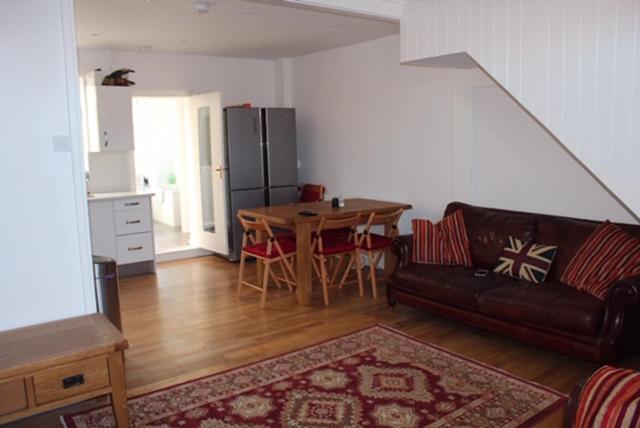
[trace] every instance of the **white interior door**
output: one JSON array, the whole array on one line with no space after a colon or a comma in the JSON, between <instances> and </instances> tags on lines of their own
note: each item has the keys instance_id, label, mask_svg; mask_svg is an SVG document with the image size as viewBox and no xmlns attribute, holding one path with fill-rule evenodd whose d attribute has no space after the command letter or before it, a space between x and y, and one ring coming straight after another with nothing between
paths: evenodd
<instances>
[{"instance_id":1,"label":"white interior door","mask_svg":"<svg viewBox=\"0 0 640 428\"><path fill-rule=\"evenodd\" d=\"M226 183L224 157L221 97L220 93L214 92L187 97L187 106L186 110L188 129L188 146L191 164L189 169L191 241L196 246L220 254L228 255Z\"/></svg>"}]
</instances>

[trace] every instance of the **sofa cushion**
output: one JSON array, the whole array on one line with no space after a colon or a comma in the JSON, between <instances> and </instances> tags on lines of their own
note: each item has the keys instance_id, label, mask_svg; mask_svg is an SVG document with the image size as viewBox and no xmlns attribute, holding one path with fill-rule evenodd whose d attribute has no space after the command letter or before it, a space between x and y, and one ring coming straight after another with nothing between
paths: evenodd
<instances>
[{"instance_id":1,"label":"sofa cushion","mask_svg":"<svg viewBox=\"0 0 640 428\"><path fill-rule=\"evenodd\" d=\"M486 277L474 277L475 269L458 266L448 266L410 263L396 272L393 281L395 289L469 310L478 310L478 296L482 292L498 285L514 281L512 278L490 272Z\"/></svg>"},{"instance_id":2,"label":"sofa cushion","mask_svg":"<svg viewBox=\"0 0 640 428\"><path fill-rule=\"evenodd\" d=\"M634 370L604 366L597 370L586 382L580 394L575 421L575 428L589 428L593 427L606 428L637 427L640 423L640 373Z\"/></svg>"},{"instance_id":3,"label":"sofa cushion","mask_svg":"<svg viewBox=\"0 0 640 428\"><path fill-rule=\"evenodd\" d=\"M443 218L439 223L435 224L426 219L412 219L413 237L413 244L412 263L441 264L471 267L472 263L463 215L460 209Z\"/></svg>"},{"instance_id":4,"label":"sofa cushion","mask_svg":"<svg viewBox=\"0 0 640 428\"><path fill-rule=\"evenodd\" d=\"M514 278L524 280L535 283L543 283L551 266L557 250L556 246L535 243L533 242L525 242L513 237L509 237L509 242L501 254L497 265L494 270L494 272L508 275Z\"/></svg>"},{"instance_id":5,"label":"sofa cushion","mask_svg":"<svg viewBox=\"0 0 640 428\"><path fill-rule=\"evenodd\" d=\"M590 221L574 220L560 217L544 216L538 221L537 234L537 240L548 244L557 246L558 248L555 258L547 277L547 281L560 281L561 276L571 260L581 245L595 229L599 223Z\"/></svg>"},{"instance_id":6,"label":"sofa cushion","mask_svg":"<svg viewBox=\"0 0 640 428\"><path fill-rule=\"evenodd\" d=\"M617 281L640 274L640 239L630 235L612 223L606 221L597 227L576 253L563 274L561 279L563 283L589 293L599 298L604 299L610 287Z\"/></svg>"},{"instance_id":7,"label":"sofa cushion","mask_svg":"<svg viewBox=\"0 0 640 428\"><path fill-rule=\"evenodd\" d=\"M502 251L507 244L509 235L525 241L532 241L535 237L537 216L533 214L520 213L493 209L476 207L461 203L450 203L445 211L445 215L462 208L473 266L488 269L494 268ZM551 244L552 242L542 241Z\"/></svg>"},{"instance_id":8,"label":"sofa cushion","mask_svg":"<svg viewBox=\"0 0 640 428\"><path fill-rule=\"evenodd\" d=\"M597 335L601 326L604 314L604 305L602 301L595 297L557 282L550 282L543 284L533 284L522 281L515 281L492 288L482 293L479 298L479 311L493 317L525 323L550 327L559 330L585 335Z\"/></svg>"}]
</instances>

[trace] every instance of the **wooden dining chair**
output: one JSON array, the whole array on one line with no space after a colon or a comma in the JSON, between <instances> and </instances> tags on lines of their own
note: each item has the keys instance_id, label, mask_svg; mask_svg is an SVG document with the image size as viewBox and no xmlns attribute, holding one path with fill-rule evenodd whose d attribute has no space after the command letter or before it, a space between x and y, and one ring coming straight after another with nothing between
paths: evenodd
<instances>
[{"instance_id":1,"label":"wooden dining chair","mask_svg":"<svg viewBox=\"0 0 640 428\"><path fill-rule=\"evenodd\" d=\"M358 246L361 254L367 257L369 266L369 278L371 285L374 298L377 298L377 279L376 269L385 251L391 247L393 239L398 236L398 223L405 209L401 208L392 211L377 213L371 213L362 233L358 236ZM385 226L385 235L374 234L371 229L376 226Z\"/></svg>"},{"instance_id":2,"label":"wooden dining chair","mask_svg":"<svg viewBox=\"0 0 640 428\"><path fill-rule=\"evenodd\" d=\"M302 185L299 189L299 202L319 202L324 200L325 188L323 185L317 184L312 184L308 183Z\"/></svg>"},{"instance_id":3,"label":"wooden dining chair","mask_svg":"<svg viewBox=\"0 0 640 428\"><path fill-rule=\"evenodd\" d=\"M361 217L359 213L355 215L337 218L333 218L321 217L318 227L313 236L312 245L312 262L315 273L321 280L323 291L323 298L325 306L329 304L329 299L328 290L334 286L333 281L335 277L335 271L332 275L332 281L329 280L329 268L327 264L328 259L337 257L340 261L333 269L339 269L345 257L350 255L350 266L355 262L360 296L363 296L363 290L362 267L359 255L357 228ZM341 229L347 229L350 231L347 235L331 233ZM346 279L346 274L336 287L342 288L344 286Z\"/></svg>"},{"instance_id":4,"label":"wooden dining chair","mask_svg":"<svg viewBox=\"0 0 640 428\"><path fill-rule=\"evenodd\" d=\"M286 283L290 292L296 284L296 277L293 267L293 260L296 254L296 241L289 239L278 239L265 219L255 220L238 214L238 218L244 230L240 263L239 276L237 288L237 297L240 297L242 286L247 286L261 291L261 307L265 307L269 280L270 276L279 288L282 282ZM263 277L256 280L262 284L255 284L244 280L246 257L253 257L264 262ZM264 242L258 242L256 236L257 232L265 233L268 239ZM272 267L273 263L280 265L282 276L278 276Z\"/></svg>"}]
</instances>

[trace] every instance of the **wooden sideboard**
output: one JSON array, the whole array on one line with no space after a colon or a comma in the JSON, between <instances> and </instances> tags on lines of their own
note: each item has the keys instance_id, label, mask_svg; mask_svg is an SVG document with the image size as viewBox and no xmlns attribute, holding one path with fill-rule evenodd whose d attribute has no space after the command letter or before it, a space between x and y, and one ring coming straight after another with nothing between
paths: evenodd
<instances>
[{"instance_id":1,"label":"wooden sideboard","mask_svg":"<svg viewBox=\"0 0 640 428\"><path fill-rule=\"evenodd\" d=\"M92 314L8 331L0 332L0 424L104 395L110 395L117 426L123 428L128 427L128 417L123 352L128 346L126 339L102 314Z\"/></svg>"}]
</instances>

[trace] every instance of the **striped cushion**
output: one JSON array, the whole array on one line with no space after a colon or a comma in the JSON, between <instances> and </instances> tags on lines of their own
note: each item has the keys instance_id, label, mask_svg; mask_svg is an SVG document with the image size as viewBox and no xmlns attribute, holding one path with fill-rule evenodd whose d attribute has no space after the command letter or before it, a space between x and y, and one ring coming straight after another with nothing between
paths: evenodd
<instances>
[{"instance_id":1,"label":"striped cushion","mask_svg":"<svg viewBox=\"0 0 640 428\"><path fill-rule=\"evenodd\" d=\"M430 220L418 219L412 219L413 233L413 243L412 262L417 263L438 264L468 266L472 266L471 256L469 248L469 243L464 222L462 210L458 210L446 217L440 222L434 225Z\"/></svg>"},{"instance_id":2,"label":"striped cushion","mask_svg":"<svg viewBox=\"0 0 640 428\"><path fill-rule=\"evenodd\" d=\"M586 383L581 393L576 415L575 428L630 428L640 426L640 373L630 370L604 366L595 372Z\"/></svg>"},{"instance_id":3,"label":"striped cushion","mask_svg":"<svg viewBox=\"0 0 640 428\"><path fill-rule=\"evenodd\" d=\"M633 237L612 223L606 221L597 227L580 247L563 273L561 279L563 283L591 294L601 299L605 298L608 290L615 282L628 277L640 274L640 239Z\"/></svg>"}]
</instances>

